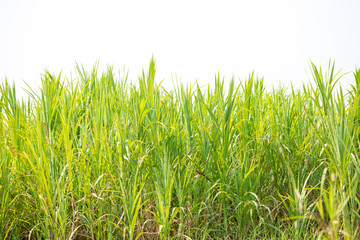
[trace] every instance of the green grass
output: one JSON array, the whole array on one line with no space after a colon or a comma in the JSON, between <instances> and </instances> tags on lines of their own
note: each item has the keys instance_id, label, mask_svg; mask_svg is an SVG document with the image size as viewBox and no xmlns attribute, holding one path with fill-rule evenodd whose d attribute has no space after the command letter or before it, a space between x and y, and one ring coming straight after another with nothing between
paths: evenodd
<instances>
[{"instance_id":1,"label":"green grass","mask_svg":"<svg viewBox=\"0 0 360 240\"><path fill-rule=\"evenodd\" d=\"M232 80L226 90L219 75L215 76L214 88L195 85L176 85L172 91L167 91L155 81L156 64L151 60L149 69L141 74L136 84L128 83L127 74L117 79L111 67L100 75L96 65L90 73L77 66L77 78L70 80L61 75L43 74L41 90L29 90L27 98L16 99L16 89L5 80L0 87L0 170L0 239L317 239L358 239L360 222L359 209L360 147L360 70L354 72L354 83L348 92L334 90L335 84L342 76L334 70L334 64L330 62L326 71L312 64L313 84L305 84L301 90L281 88L266 90L263 79L258 79L252 74L238 85Z\"/></svg>"}]
</instances>

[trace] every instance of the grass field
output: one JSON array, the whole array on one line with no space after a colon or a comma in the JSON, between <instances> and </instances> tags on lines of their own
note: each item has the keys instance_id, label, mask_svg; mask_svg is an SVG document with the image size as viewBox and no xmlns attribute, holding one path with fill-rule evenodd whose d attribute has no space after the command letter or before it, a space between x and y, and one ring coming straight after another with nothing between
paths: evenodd
<instances>
[{"instance_id":1,"label":"grass field","mask_svg":"<svg viewBox=\"0 0 360 240\"><path fill-rule=\"evenodd\" d=\"M168 92L155 80L156 64L152 59L148 69L141 74L136 84L129 83L125 74L117 78L110 67L100 75L96 67L89 73L77 65L77 78L70 79L47 72L43 73L41 90L30 90L25 99L16 99L15 87L3 81L0 87L0 170L0 239L307 239L359 239L360 215L360 185L360 71L355 69L353 85L349 91L335 91L334 86L341 77L331 61L325 70L312 64L313 83L304 85L300 91L290 88L266 89L263 80L255 78L253 74L239 84L230 81L228 88L224 89L224 81L217 74L213 88L195 85L179 86Z\"/></svg>"}]
</instances>

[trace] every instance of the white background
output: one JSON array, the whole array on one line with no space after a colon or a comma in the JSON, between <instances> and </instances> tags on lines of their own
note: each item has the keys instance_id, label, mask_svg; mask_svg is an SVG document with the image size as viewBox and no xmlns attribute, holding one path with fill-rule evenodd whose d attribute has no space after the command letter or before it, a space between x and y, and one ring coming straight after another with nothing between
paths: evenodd
<instances>
[{"instance_id":1,"label":"white background","mask_svg":"<svg viewBox=\"0 0 360 240\"><path fill-rule=\"evenodd\" d=\"M282 84L288 86L291 82L296 86L301 86L302 82L309 82L311 78L309 63L311 59L316 64L326 66L330 58L335 59L337 69L343 68L342 73L355 70L355 66L360 67L360 1L311 0L291 1L280 0L216 1L169 1L79 1L75 0L69 1L12 1L0 0L0 81L4 82L5 76L19 88L24 86L23 81L34 87L39 84L41 74L45 68L54 73L62 72L69 76L70 72L74 73L75 61L83 64L86 69L90 70L96 60L100 60L100 68L104 69L109 64L122 73L124 66L129 70L130 79L135 80L143 68L147 68L152 54L157 61L157 82L164 80L165 86L171 88L174 75L184 83L197 81L201 84L213 83L215 73L220 72L227 82L234 75L236 80L244 80L252 71L264 78L267 86ZM354 82L350 73L342 81L345 85Z\"/></svg>"}]
</instances>

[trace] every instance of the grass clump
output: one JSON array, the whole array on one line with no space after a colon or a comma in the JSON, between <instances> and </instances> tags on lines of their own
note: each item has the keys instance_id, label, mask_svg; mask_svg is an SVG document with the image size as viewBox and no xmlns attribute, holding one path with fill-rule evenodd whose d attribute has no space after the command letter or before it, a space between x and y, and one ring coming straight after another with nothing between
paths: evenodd
<instances>
[{"instance_id":1,"label":"grass clump","mask_svg":"<svg viewBox=\"0 0 360 240\"><path fill-rule=\"evenodd\" d=\"M0 87L0 170L0 239L311 239L317 238L334 239L359 239L360 107L360 70L354 72L355 83L348 92L334 91L335 84L341 77L334 69L334 64L330 63L326 72L312 64L312 69L315 85L304 85L301 90L279 88L266 92L263 79L258 79L252 74L237 86L232 79L227 90L219 74L215 78L215 88L202 88L197 85L175 86L174 91L167 91L155 81L156 66L152 59L148 71L141 74L137 84L127 83L127 76L116 80L112 67L99 76L96 65L90 73L77 66L77 79L70 81L60 75L44 72L40 91L29 91L28 100L17 100L15 88L5 81Z\"/></svg>"}]
</instances>

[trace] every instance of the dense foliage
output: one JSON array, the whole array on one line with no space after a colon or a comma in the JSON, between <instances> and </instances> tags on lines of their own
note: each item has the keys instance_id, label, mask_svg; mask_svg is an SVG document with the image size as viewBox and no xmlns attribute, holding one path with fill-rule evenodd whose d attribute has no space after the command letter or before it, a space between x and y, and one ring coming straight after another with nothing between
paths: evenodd
<instances>
[{"instance_id":1,"label":"dense foliage","mask_svg":"<svg viewBox=\"0 0 360 240\"><path fill-rule=\"evenodd\" d=\"M77 65L77 79L70 79L44 72L41 90L29 90L27 100L16 99L15 88L4 81L0 87L0 229L1 239L256 239L311 239L315 238L340 239L359 238L360 118L360 71L354 71L355 83L348 92L333 89L340 77L334 70L334 65L330 63L326 73L312 64L314 85L305 85L299 90L281 88L267 91L262 80L251 75L237 86L232 80L225 91L223 82L217 74L214 87L200 87L196 84L185 87L181 85L168 92L155 82L155 65L153 59L147 72L143 72L136 84L127 83L127 75L116 79L111 67L101 75L97 73L97 66L89 73Z\"/></svg>"}]
</instances>

